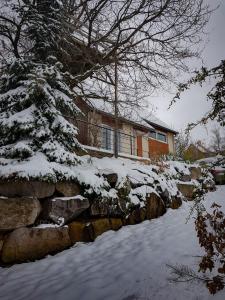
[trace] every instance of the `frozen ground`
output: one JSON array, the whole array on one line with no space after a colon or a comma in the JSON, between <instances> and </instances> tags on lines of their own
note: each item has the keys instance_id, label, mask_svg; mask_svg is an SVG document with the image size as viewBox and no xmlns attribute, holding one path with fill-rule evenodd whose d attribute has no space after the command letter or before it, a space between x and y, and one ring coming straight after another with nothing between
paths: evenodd
<instances>
[{"instance_id":1,"label":"frozen ground","mask_svg":"<svg viewBox=\"0 0 225 300\"><path fill-rule=\"evenodd\" d=\"M194 256L201 254L196 237L192 220L185 224L191 203L186 203L178 210L170 210L160 218L137 225L124 227L118 232L107 232L98 238L94 243L86 244L77 244L72 248L57 255L48 257L38 262L16 265L7 269L0 268L0 299L9 300L115 300L140 300L144 299L155 300L177 300L206 299L220 300L225 299L225 289L214 296L210 296L206 288L200 284L191 284L185 283L175 284L168 281L170 274L165 264L186 264L196 269L197 260ZM207 206L214 201L223 205L225 211L225 186L218 186L216 192L208 193L206 197Z\"/></svg>"}]
</instances>

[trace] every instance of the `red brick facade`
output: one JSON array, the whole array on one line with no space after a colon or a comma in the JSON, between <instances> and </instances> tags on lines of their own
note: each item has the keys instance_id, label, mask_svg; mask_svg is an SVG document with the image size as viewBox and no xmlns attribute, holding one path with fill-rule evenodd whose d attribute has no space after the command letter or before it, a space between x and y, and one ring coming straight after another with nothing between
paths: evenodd
<instances>
[{"instance_id":1,"label":"red brick facade","mask_svg":"<svg viewBox=\"0 0 225 300\"><path fill-rule=\"evenodd\" d=\"M166 143L156 140L152 139L149 139L149 152L150 156L166 154L169 154L169 145Z\"/></svg>"}]
</instances>

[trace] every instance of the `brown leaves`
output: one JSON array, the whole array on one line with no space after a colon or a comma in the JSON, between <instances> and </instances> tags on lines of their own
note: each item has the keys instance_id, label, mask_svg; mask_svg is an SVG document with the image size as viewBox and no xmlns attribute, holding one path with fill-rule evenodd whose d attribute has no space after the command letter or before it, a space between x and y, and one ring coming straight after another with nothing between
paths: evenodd
<instances>
[{"instance_id":1,"label":"brown leaves","mask_svg":"<svg viewBox=\"0 0 225 300\"><path fill-rule=\"evenodd\" d=\"M225 217L223 212L219 210L222 207L214 202L211 207L213 209L212 213L206 212L199 214L195 222L195 227L199 241L200 246L204 248L206 254L202 258L199 264L199 271L204 273L207 271L213 272L213 271L217 272L221 274L225 274ZM224 288L224 276L218 275L206 280L206 285L210 293L213 294Z\"/></svg>"}]
</instances>

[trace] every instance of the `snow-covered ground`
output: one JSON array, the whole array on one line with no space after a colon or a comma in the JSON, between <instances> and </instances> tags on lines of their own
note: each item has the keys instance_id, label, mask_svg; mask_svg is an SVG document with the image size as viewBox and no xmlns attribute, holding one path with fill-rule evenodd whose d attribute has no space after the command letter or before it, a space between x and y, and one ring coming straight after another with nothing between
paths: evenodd
<instances>
[{"instance_id":1,"label":"snow-covered ground","mask_svg":"<svg viewBox=\"0 0 225 300\"><path fill-rule=\"evenodd\" d=\"M171 274L165 264L185 264L197 270L197 255L201 254L192 220L185 224L192 203L184 203L178 210L170 210L163 216L157 219L143 222L142 224L124 227L117 232L110 231L105 233L90 244L77 244L72 248L54 256L50 256L40 261L16 265L9 268L0 268L0 299L9 300L53 300L140 300L144 299L159 300L209 299L218 300L225 299L225 289L214 296L210 295L204 285L183 283L175 284L167 281ZM206 197L207 207L214 201L221 204L225 212L225 186L218 186L217 191L208 193Z\"/></svg>"}]
</instances>

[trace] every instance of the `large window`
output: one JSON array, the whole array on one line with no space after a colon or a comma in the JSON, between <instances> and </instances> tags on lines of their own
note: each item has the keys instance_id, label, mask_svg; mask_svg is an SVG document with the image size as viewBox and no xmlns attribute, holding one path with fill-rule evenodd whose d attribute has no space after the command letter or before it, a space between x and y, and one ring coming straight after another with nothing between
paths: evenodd
<instances>
[{"instance_id":1,"label":"large window","mask_svg":"<svg viewBox=\"0 0 225 300\"><path fill-rule=\"evenodd\" d=\"M162 133L157 133L157 139L164 142L167 142L166 135Z\"/></svg>"},{"instance_id":2,"label":"large window","mask_svg":"<svg viewBox=\"0 0 225 300\"><path fill-rule=\"evenodd\" d=\"M150 132L150 137L152 138L163 142L167 142L167 135L163 133L159 132Z\"/></svg>"},{"instance_id":3,"label":"large window","mask_svg":"<svg viewBox=\"0 0 225 300\"><path fill-rule=\"evenodd\" d=\"M157 138L156 133L157 132L150 132L150 137L151 137L155 139Z\"/></svg>"},{"instance_id":4,"label":"large window","mask_svg":"<svg viewBox=\"0 0 225 300\"><path fill-rule=\"evenodd\" d=\"M103 148L107 150L112 150L113 148L113 130L109 127L105 125L104 126L103 128L102 126L102 148Z\"/></svg>"}]
</instances>

